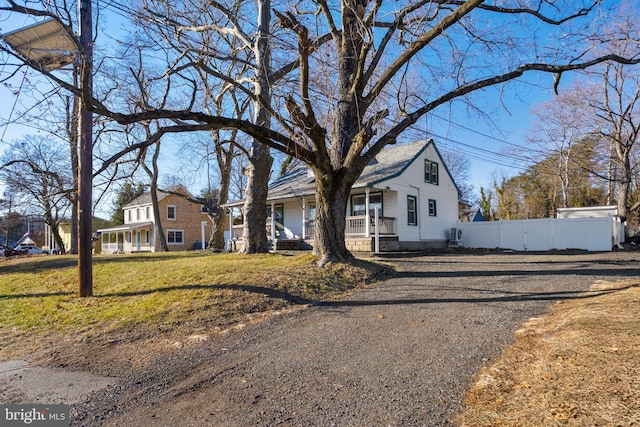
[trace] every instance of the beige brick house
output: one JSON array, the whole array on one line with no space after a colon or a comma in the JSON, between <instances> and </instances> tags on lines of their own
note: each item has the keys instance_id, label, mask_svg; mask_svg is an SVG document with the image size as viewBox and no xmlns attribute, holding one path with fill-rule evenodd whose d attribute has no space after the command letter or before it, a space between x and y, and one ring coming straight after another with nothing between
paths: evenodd
<instances>
[{"instance_id":1,"label":"beige brick house","mask_svg":"<svg viewBox=\"0 0 640 427\"><path fill-rule=\"evenodd\" d=\"M104 254L145 252L156 252L160 247L154 215L150 192L146 192L126 205L124 209L124 224L99 230L101 250ZM201 249L203 240L206 241L211 231L211 227L205 206L190 201L178 195L162 192L158 192L158 201L160 218L168 249L172 251L179 251ZM174 187L170 191L174 193L180 193L193 198L189 192L182 187Z\"/></svg>"}]
</instances>

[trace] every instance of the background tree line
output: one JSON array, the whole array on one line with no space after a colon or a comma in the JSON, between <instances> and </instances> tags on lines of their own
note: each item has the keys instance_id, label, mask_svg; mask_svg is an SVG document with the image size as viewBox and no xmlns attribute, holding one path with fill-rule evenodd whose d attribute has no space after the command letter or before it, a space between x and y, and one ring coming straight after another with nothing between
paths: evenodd
<instances>
[{"instance_id":1,"label":"background tree line","mask_svg":"<svg viewBox=\"0 0 640 427\"><path fill-rule=\"evenodd\" d=\"M116 43L96 43L95 67L80 60L74 77L50 71L4 47L8 59L2 79L9 79L27 65L44 75L55 90L70 94L74 101L95 114L94 184L104 189L121 178L153 187L161 173L155 161L169 140L179 135L186 147L182 154L190 165L219 165L208 194L215 188L222 201L229 163L242 156L245 160L244 253L266 251L266 193L275 154L291 156L308 165L316 174L317 208L314 250L322 262L351 260L352 255L346 250L344 230L348 193L362 170L385 146L407 141L411 129L427 134L421 121L438 109L459 105L476 114L478 120L491 119L481 108L483 89L515 82L532 72L554 75L556 89L562 90L570 72L585 70L610 70L611 82L616 82L615 73L640 61L635 22L636 11L607 2L507 2L416 0L388 4L381 1L350 0L309 2L182 1L146 0L129 4L110 2L111 11L119 11L129 26ZM609 101L615 91L606 91L597 116L609 116L611 126L597 128L616 153L616 175L609 175L619 201L629 194L632 172L626 111ZM68 2L8 0L0 10L13 14L52 18L61 24L70 39L75 40L76 15ZM95 86L91 93L86 79L92 74ZM73 123L73 112L65 123Z\"/></svg>"},{"instance_id":2,"label":"background tree line","mask_svg":"<svg viewBox=\"0 0 640 427\"><path fill-rule=\"evenodd\" d=\"M529 159L529 166L521 173L508 179L503 177L495 179L492 188L481 188L479 205L485 219L523 219L553 217L558 208L604 205L617 205L619 215L633 225L640 224L640 193L639 182L640 154L637 142L640 129L640 109L637 102L640 97L640 76L636 67L625 67L618 64L608 63L593 68L565 87L560 87L557 97L535 108L536 122L529 132L527 151L520 153ZM629 16L614 23L626 34L634 24ZM632 48L630 38L614 42L617 49L624 52Z\"/></svg>"}]
</instances>

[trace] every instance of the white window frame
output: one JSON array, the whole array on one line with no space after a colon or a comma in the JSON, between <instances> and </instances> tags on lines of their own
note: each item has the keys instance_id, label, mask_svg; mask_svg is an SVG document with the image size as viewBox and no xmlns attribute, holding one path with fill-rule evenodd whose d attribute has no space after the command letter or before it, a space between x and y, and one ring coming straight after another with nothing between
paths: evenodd
<instances>
[{"instance_id":1,"label":"white window frame","mask_svg":"<svg viewBox=\"0 0 640 427\"><path fill-rule=\"evenodd\" d=\"M170 229L169 228L166 232L166 237L167 245L184 245L184 230ZM170 233L174 233L174 239L173 243L170 238ZM180 241L175 241L175 237L179 236L178 235L181 237Z\"/></svg>"},{"instance_id":2,"label":"white window frame","mask_svg":"<svg viewBox=\"0 0 640 427\"><path fill-rule=\"evenodd\" d=\"M175 205L167 205L166 214L167 220L175 221L177 218L177 209ZM172 207L173 211L173 217L170 216L170 211Z\"/></svg>"},{"instance_id":3,"label":"white window frame","mask_svg":"<svg viewBox=\"0 0 640 427\"><path fill-rule=\"evenodd\" d=\"M425 182L435 185L439 185L439 163L435 162L425 158Z\"/></svg>"},{"instance_id":4,"label":"white window frame","mask_svg":"<svg viewBox=\"0 0 640 427\"><path fill-rule=\"evenodd\" d=\"M429 216L432 217L437 217L437 201L434 199L430 199L428 200L429 212Z\"/></svg>"},{"instance_id":5,"label":"white window frame","mask_svg":"<svg viewBox=\"0 0 640 427\"><path fill-rule=\"evenodd\" d=\"M417 196L411 195L407 195L407 225L412 226L417 226L418 224L418 201ZM410 209L410 201L413 201L413 209ZM413 221L410 220L410 216L411 212L413 215Z\"/></svg>"}]
</instances>

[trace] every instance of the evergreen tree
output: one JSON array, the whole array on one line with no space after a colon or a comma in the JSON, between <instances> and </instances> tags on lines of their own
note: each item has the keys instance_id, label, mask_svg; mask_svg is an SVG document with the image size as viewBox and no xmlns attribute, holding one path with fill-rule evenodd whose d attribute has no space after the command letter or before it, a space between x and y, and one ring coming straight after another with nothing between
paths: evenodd
<instances>
[{"instance_id":1,"label":"evergreen tree","mask_svg":"<svg viewBox=\"0 0 640 427\"><path fill-rule=\"evenodd\" d=\"M141 195L145 192L145 188L143 185L139 184L135 186L128 182L121 187L113 204L114 211L111 218L114 225L124 224L124 212L123 207L130 202Z\"/></svg>"}]
</instances>

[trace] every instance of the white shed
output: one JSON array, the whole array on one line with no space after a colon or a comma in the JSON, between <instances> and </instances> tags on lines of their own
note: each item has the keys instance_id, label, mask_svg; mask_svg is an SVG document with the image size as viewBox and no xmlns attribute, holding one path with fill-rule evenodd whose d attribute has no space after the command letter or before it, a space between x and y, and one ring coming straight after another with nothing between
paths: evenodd
<instances>
[{"instance_id":1,"label":"white shed","mask_svg":"<svg viewBox=\"0 0 640 427\"><path fill-rule=\"evenodd\" d=\"M561 219L574 218L597 218L610 216L615 217L619 216L617 206L593 206L591 207L563 208L557 208L557 218Z\"/></svg>"}]
</instances>

